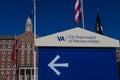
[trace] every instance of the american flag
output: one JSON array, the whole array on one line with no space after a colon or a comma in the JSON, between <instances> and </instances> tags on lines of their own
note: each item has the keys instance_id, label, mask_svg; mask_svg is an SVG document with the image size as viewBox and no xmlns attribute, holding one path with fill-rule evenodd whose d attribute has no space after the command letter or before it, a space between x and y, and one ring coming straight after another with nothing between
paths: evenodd
<instances>
[{"instance_id":1,"label":"american flag","mask_svg":"<svg viewBox=\"0 0 120 80\"><path fill-rule=\"evenodd\" d=\"M79 21L82 17L82 16L81 3L81 1L79 0L75 0L75 22L77 25Z\"/></svg>"}]
</instances>

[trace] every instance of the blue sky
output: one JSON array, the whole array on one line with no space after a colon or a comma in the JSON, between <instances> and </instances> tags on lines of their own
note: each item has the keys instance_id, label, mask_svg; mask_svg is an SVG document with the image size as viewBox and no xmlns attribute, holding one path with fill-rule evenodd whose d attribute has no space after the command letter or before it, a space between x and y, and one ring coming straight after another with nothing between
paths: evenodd
<instances>
[{"instance_id":1,"label":"blue sky","mask_svg":"<svg viewBox=\"0 0 120 80\"><path fill-rule=\"evenodd\" d=\"M39 36L43 36L66 30L69 29L74 28L79 26L79 27L83 26L81 24L81 20L80 20L78 25L75 24L74 19L74 0L37 0L37 33ZM101 21L103 26L103 30L105 35L120 40L120 8L120 0L83 0L84 10L85 25L85 29L95 32L96 13L97 8L99 8ZM0 24L1 28L0 31L0 35L8 35L21 34L24 32L24 28L27 17L29 16L31 11L33 7L33 1L31 0L2 0L0 3L1 7L0 8Z\"/></svg>"}]
</instances>

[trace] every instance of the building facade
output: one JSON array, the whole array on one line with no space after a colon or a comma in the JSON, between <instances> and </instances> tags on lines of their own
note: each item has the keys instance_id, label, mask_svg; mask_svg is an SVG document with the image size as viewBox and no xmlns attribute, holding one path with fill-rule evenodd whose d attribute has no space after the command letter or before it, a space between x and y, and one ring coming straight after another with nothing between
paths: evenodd
<instances>
[{"instance_id":1,"label":"building facade","mask_svg":"<svg viewBox=\"0 0 120 80\"><path fill-rule=\"evenodd\" d=\"M28 20L27 18L25 26L25 31L24 33L17 36L18 52L17 50L16 57L16 65L13 64L15 63L11 60L11 56L13 49L13 47L15 39L15 35L6 35L2 36L1 34L0 38L0 80L33 80L34 71L33 67L34 69L34 60L33 62L34 58L34 49L36 50L36 67L38 64L38 52L37 48L34 48L34 39L34 35L32 31L32 25L31 20L28 16ZM36 74L38 74L38 68L37 66ZM38 75L36 75L36 76L38 80Z\"/></svg>"},{"instance_id":2,"label":"building facade","mask_svg":"<svg viewBox=\"0 0 120 80\"><path fill-rule=\"evenodd\" d=\"M14 41L14 36L8 35L6 35L2 36L1 34L0 39L0 76L1 80L4 80L7 76L8 74L11 78L14 73L13 66L12 60L11 62L11 57L12 49Z\"/></svg>"}]
</instances>

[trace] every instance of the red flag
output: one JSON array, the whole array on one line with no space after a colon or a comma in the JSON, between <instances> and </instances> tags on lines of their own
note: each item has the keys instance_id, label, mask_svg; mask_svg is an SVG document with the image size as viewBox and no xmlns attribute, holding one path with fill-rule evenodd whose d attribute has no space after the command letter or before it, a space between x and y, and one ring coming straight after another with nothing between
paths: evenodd
<instances>
[{"instance_id":1,"label":"red flag","mask_svg":"<svg viewBox=\"0 0 120 80\"><path fill-rule=\"evenodd\" d=\"M13 46L13 50L11 56L11 60L13 61L13 65L16 58L16 54L18 51L18 44L17 37L15 35L14 45Z\"/></svg>"},{"instance_id":2,"label":"red flag","mask_svg":"<svg viewBox=\"0 0 120 80\"><path fill-rule=\"evenodd\" d=\"M13 49L11 56L11 59L14 63L14 46Z\"/></svg>"},{"instance_id":3,"label":"red flag","mask_svg":"<svg viewBox=\"0 0 120 80\"><path fill-rule=\"evenodd\" d=\"M18 52L18 41L16 36L15 39L15 51Z\"/></svg>"},{"instance_id":4,"label":"red flag","mask_svg":"<svg viewBox=\"0 0 120 80\"><path fill-rule=\"evenodd\" d=\"M82 17L82 16L81 3L81 1L79 0L75 0L75 22L77 25L79 21Z\"/></svg>"}]
</instances>

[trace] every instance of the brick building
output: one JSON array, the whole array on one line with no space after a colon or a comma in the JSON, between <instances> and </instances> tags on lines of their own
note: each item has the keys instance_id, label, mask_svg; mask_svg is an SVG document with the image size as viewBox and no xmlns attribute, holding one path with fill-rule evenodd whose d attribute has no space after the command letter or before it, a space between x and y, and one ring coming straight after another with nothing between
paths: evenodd
<instances>
[{"instance_id":1,"label":"brick building","mask_svg":"<svg viewBox=\"0 0 120 80\"><path fill-rule=\"evenodd\" d=\"M9 80L33 80L34 71L33 68L33 60L34 54L33 56L34 48L34 35L32 31L32 25L31 20L28 16L28 20L27 18L25 26L25 31L24 33L17 36L18 42L18 52L16 54L16 66L13 65L13 61L11 59L11 54L13 50L14 41L15 39L15 35L1 35L0 38L0 80L6 80L4 79L9 78ZM36 50L36 67L38 64L38 56L37 47ZM38 70L36 70L36 74L38 74ZM37 75L36 77L38 77Z\"/></svg>"},{"instance_id":2,"label":"brick building","mask_svg":"<svg viewBox=\"0 0 120 80\"><path fill-rule=\"evenodd\" d=\"M14 73L13 68L13 64L11 60L11 54L14 41L14 36L8 35L3 35L5 36L1 35L0 38L0 76L1 80L4 80L6 77L6 75L12 76L13 71Z\"/></svg>"}]
</instances>

